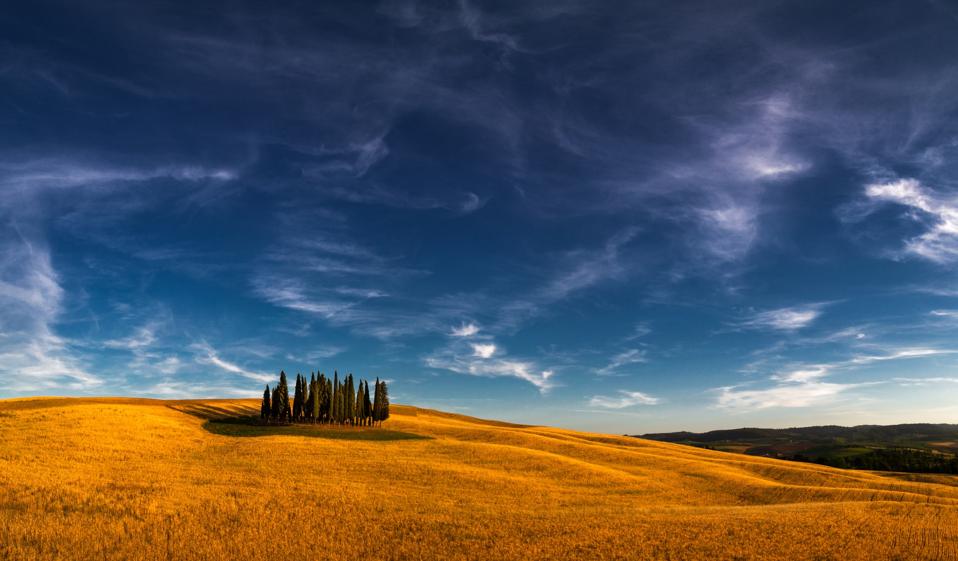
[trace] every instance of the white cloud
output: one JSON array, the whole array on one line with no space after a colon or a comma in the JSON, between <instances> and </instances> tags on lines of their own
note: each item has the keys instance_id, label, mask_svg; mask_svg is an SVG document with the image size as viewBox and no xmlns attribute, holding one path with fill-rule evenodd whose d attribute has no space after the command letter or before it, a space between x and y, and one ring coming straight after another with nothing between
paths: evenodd
<instances>
[{"instance_id":1,"label":"white cloud","mask_svg":"<svg viewBox=\"0 0 958 561\"><path fill-rule=\"evenodd\" d=\"M10 392L38 394L62 391L87 391L102 385L102 379L86 370L70 342L56 333L55 326L62 312L65 295L51 261L49 251L38 241L28 241L21 236L21 232L15 228L4 233L10 237L0 248L0 354L0 388Z\"/></svg>"},{"instance_id":2,"label":"white cloud","mask_svg":"<svg viewBox=\"0 0 958 561\"><path fill-rule=\"evenodd\" d=\"M318 315L330 319L341 314L358 303L357 302L333 298L321 299L312 298L306 294L306 286L292 279L281 279L274 276L264 276L254 279L254 289L257 294L272 304L280 307Z\"/></svg>"},{"instance_id":3,"label":"white cloud","mask_svg":"<svg viewBox=\"0 0 958 561\"><path fill-rule=\"evenodd\" d=\"M943 195L923 185L917 180L908 178L882 183L875 183L867 185L864 192L867 202L858 212L846 218L850 220L859 220L869 215L882 203L889 203L901 205L910 209L909 218L923 226L924 232L905 241L902 251L930 261L943 264L955 262L958 258L958 200L954 197Z\"/></svg>"},{"instance_id":4,"label":"white cloud","mask_svg":"<svg viewBox=\"0 0 958 561\"><path fill-rule=\"evenodd\" d=\"M921 358L933 356L958 353L958 350L929 348L904 348L882 355L862 355L852 358L850 362L853 364L864 364L883 361L914 358Z\"/></svg>"},{"instance_id":5,"label":"white cloud","mask_svg":"<svg viewBox=\"0 0 958 561\"><path fill-rule=\"evenodd\" d=\"M651 327L645 322L641 322L636 324L633 330L629 335L625 337L625 340L629 341L641 338L649 335L652 331Z\"/></svg>"},{"instance_id":6,"label":"white cloud","mask_svg":"<svg viewBox=\"0 0 958 561\"><path fill-rule=\"evenodd\" d=\"M739 201L726 200L711 207L699 209L699 226L703 234L697 242L707 249L713 258L721 262L738 260L747 253L753 244L758 232L757 210L753 204Z\"/></svg>"},{"instance_id":7,"label":"white cloud","mask_svg":"<svg viewBox=\"0 0 958 561\"><path fill-rule=\"evenodd\" d=\"M817 365L815 366L810 366L790 371L785 373L772 376L772 379L784 382L807 383L823 377L829 375L829 365Z\"/></svg>"},{"instance_id":8,"label":"white cloud","mask_svg":"<svg viewBox=\"0 0 958 561\"><path fill-rule=\"evenodd\" d=\"M512 51L519 50L518 44L515 38L508 34L500 32L490 32L485 30L484 19L481 12L475 8L466 0L460 0L459 5L459 20L463 26L474 40L489 43L495 45L505 51Z\"/></svg>"},{"instance_id":9,"label":"white cloud","mask_svg":"<svg viewBox=\"0 0 958 561\"><path fill-rule=\"evenodd\" d=\"M596 371L598 374L603 375L609 374L622 367L633 364L647 362L644 351L640 349L629 349L614 356L610 362L605 366Z\"/></svg>"},{"instance_id":10,"label":"white cloud","mask_svg":"<svg viewBox=\"0 0 958 561\"><path fill-rule=\"evenodd\" d=\"M903 348L881 355L859 355L848 360L827 364L804 365L769 377L775 384L770 387L755 389L742 386L729 386L717 388L716 406L724 409L748 411L778 407L788 408L813 406L829 403L848 390L883 382L845 383L834 383L821 380L837 370L857 368L875 362L895 360L917 359L958 352L953 350L928 348ZM894 379L899 382L905 379Z\"/></svg>"},{"instance_id":11,"label":"white cloud","mask_svg":"<svg viewBox=\"0 0 958 561\"><path fill-rule=\"evenodd\" d=\"M126 338L120 339L113 339L102 342L104 346L111 349L121 349L134 351L148 347L156 341L155 327L150 324L139 327L134 334Z\"/></svg>"},{"instance_id":12,"label":"white cloud","mask_svg":"<svg viewBox=\"0 0 958 561\"><path fill-rule=\"evenodd\" d=\"M496 351L496 344L474 344L472 345L474 356L485 359L491 358Z\"/></svg>"},{"instance_id":13,"label":"white cloud","mask_svg":"<svg viewBox=\"0 0 958 561\"><path fill-rule=\"evenodd\" d=\"M479 333L480 329L478 326L473 323L468 323L452 329L451 335L455 337L470 337L475 335Z\"/></svg>"},{"instance_id":14,"label":"white cloud","mask_svg":"<svg viewBox=\"0 0 958 561\"><path fill-rule=\"evenodd\" d=\"M781 308L757 313L750 318L739 324L743 327L750 328L769 328L784 331L793 331L801 329L813 323L821 314L822 304Z\"/></svg>"},{"instance_id":15,"label":"white cloud","mask_svg":"<svg viewBox=\"0 0 958 561\"><path fill-rule=\"evenodd\" d=\"M486 201L483 201L479 196L471 192L465 194L464 200L460 203L459 210L462 214L469 214L478 210L484 206Z\"/></svg>"},{"instance_id":16,"label":"white cloud","mask_svg":"<svg viewBox=\"0 0 958 561\"><path fill-rule=\"evenodd\" d=\"M929 314L938 317L943 317L955 319L958 319L958 310L933 310Z\"/></svg>"},{"instance_id":17,"label":"white cloud","mask_svg":"<svg viewBox=\"0 0 958 561\"><path fill-rule=\"evenodd\" d=\"M180 370L183 366L182 360L175 356L171 356L154 363L153 362L153 367L160 372L167 375L173 374Z\"/></svg>"},{"instance_id":18,"label":"white cloud","mask_svg":"<svg viewBox=\"0 0 958 561\"><path fill-rule=\"evenodd\" d=\"M749 390L733 386L718 388L719 393L716 404L719 408L741 410L756 410L777 407L791 408L798 407L806 407L829 402L841 393L851 388L857 387L859 384L841 384L817 381L806 381L802 382L778 385L770 388Z\"/></svg>"},{"instance_id":19,"label":"white cloud","mask_svg":"<svg viewBox=\"0 0 958 561\"><path fill-rule=\"evenodd\" d=\"M165 178L181 181L202 181L206 180L229 181L238 177L238 171L226 168L213 168L195 165L172 165L147 169L106 165L94 165L59 159L38 159L16 164L0 166L0 183L20 188L33 189L46 187L57 188L66 188L124 182L141 182Z\"/></svg>"},{"instance_id":20,"label":"white cloud","mask_svg":"<svg viewBox=\"0 0 958 561\"><path fill-rule=\"evenodd\" d=\"M769 154L752 154L747 156L743 160L743 166L748 170L752 172L756 178L778 178L786 175L793 174L803 171L808 167L803 163L790 161L781 159Z\"/></svg>"},{"instance_id":21,"label":"white cloud","mask_svg":"<svg viewBox=\"0 0 958 561\"><path fill-rule=\"evenodd\" d=\"M508 358L495 344L466 344L462 342L455 342L445 348L425 358L424 363L431 368L447 370L461 374L488 377L513 377L526 381L538 388L543 394L554 387L554 370L539 368L531 361Z\"/></svg>"},{"instance_id":22,"label":"white cloud","mask_svg":"<svg viewBox=\"0 0 958 561\"><path fill-rule=\"evenodd\" d=\"M233 396L241 398L249 398L261 396L261 391L257 389L200 383L193 381L166 380L139 390L137 394L167 399L178 399L219 398L225 396Z\"/></svg>"},{"instance_id":23,"label":"white cloud","mask_svg":"<svg viewBox=\"0 0 958 561\"><path fill-rule=\"evenodd\" d=\"M922 386L940 384L958 384L958 377L926 377L922 378L902 377L897 377L892 380L903 386Z\"/></svg>"},{"instance_id":24,"label":"white cloud","mask_svg":"<svg viewBox=\"0 0 958 561\"><path fill-rule=\"evenodd\" d=\"M638 235L638 228L627 228L608 239L601 250L568 252L567 258L571 263L569 270L557 276L546 286L542 289L538 295L543 302L547 303L563 299L571 294L610 279L615 278L623 274L624 270L620 260L621 250Z\"/></svg>"},{"instance_id":25,"label":"white cloud","mask_svg":"<svg viewBox=\"0 0 958 561\"><path fill-rule=\"evenodd\" d=\"M104 348L129 351L133 355L133 359L128 365L131 370L138 372L147 372L154 371L167 375L173 374L183 367L182 361L176 355L167 355L156 350L158 339L157 332L161 326L162 320L158 320L149 322L135 330L133 334L125 338L105 340L102 344Z\"/></svg>"},{"instance_id":26,"label":"white cloud","mask_svg":"<svg viewBox=\"0 0 958 561\"><path fill-rule=\"evenodd\" d=\"M763 212L762 197L770 182L788 179L812 167L789 146L788 137L793 125L804 116L791 95L773 92L751 100L737 100L734 120L720 124L710 119L692 120L709 146L704 156L693 162L681 157L681 164L671 164L662 180L678 193L699 192L703 198L691 216L694 226L690 231L694 234L690 241L697 266L705 266L709 271L723 264L733 264L744 259L760 239L760 219Z\"/></svg>"},{"instance_id":27,"label":"white cloud","mask_svg":"<svg viewBox=\"0 0 958 561\"><path fill-rule=\"evenodd\" d=\"M638 405L655 405L660 403L660 399L641 392L635 391L619 390L616 396L604 396L598 395L590 398L589 403L592 406L613 409L621 409Z\"/></svg>"},{"instance_id":28,"label":"white cloud","mask_svg":"<svg viewBox=\"0 0 958 561\"><path fill-rule=\"evenodd\" d=\"M236 374L254 380L262 382L269 382L276 379L276 375L269 374L248 370L234 363L222 359L214 348L205 342L200 342L191 346L199 353L195 361L200 364L207 364L215 366L225 371Z\"/></svg>"},{"instance_id":29,"label":"white cloud","mask_svg":"<svg viewBox=\"0 0 958 561\"><path fill-rule=\"evenodd\" d=\"M547 283L524 298L518 299L500 307L500 314L497 326L504 329L512 329L523 321L540 313L553 303L566 300L575 294L614 279L622 278L628 271L628 267L620 255L626 247L639 233L638 228L628 227L620 231L607 240L601 248L587 250L581 249L565 252L561 259L566 262L564 268Z\"/></svg>"}]
</instances>

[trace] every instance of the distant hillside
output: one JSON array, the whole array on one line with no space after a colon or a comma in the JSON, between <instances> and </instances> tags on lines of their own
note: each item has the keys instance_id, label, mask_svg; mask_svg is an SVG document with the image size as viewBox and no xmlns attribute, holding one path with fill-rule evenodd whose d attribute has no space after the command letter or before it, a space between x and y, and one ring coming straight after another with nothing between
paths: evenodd
<instances>
[{"instance_id":1,"label":"distant hillside","mask_svg":"<svg viewBox=\"0 0 958 561\"><path fill-rule=\"evenodd\" d=\"M642 438L752 455L819 463L835 467L930 473L958 473L958 424L863 425L848 427L830 425L782 429L746 428L710 431L705 433L681 432L643 434Z\"/></svg>"}]
</instances>

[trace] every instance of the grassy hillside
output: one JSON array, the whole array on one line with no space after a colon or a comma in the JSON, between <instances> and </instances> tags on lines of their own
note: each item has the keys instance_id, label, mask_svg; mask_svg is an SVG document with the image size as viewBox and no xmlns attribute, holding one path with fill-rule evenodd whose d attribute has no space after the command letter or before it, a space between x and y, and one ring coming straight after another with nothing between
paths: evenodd
<instances>
[{"instance_id":1,"label":"grassy hillside","mask_svg":"<svg viewBox=\"0 0 958 561\"><path fill-rule=\"evenodd\" d=\"M210 559L697 559L958 559L958 479L941 476L889 476L719 452L641 439L508 424L397 405L384 429L278 428L244 427L233 419L256 412L257 401L177 401L53 398L0 401L0 559L100 559L115 560Z\"/></svg>"}]
</instances>

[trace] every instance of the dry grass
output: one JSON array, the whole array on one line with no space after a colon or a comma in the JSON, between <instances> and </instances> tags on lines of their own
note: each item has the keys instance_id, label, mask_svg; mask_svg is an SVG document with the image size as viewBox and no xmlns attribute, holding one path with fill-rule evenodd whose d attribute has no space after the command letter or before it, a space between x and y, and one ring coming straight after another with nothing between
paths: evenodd
<instances>
[{"instance_id":1,"label":"dry grass","mask_svg":"<svg viewBox=\"0 0 958 561\"><path fill-rule=\"evenodd\" d=\"M203 429L207 420L256 412L256 401L196 401L35 399L0 401L0 559L190 560L195 559L449 559L958 559L958 488L951 477L922 477L915 481L696 449L629 438L484 421L440 412L396 406L386 429L432 438L403 440L351 440L285 435L238 438Z\"/></svg>"}]
</instances>

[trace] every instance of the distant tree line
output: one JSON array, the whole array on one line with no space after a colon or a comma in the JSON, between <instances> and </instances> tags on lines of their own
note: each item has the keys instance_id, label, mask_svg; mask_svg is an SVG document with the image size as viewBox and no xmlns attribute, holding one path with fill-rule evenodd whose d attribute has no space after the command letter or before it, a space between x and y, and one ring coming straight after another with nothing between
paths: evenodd
<instances>
[{"instance_id":1,"label":"distant tree line","mask_svg":"<svg viewBox=\"0 0 958 561\"><path fill-rule=\"evenodd\" d=\"M286 373L281 371L278 384L272 389L267 384L261 404L261 420L270 423L318 423L357 426L377 426L389 418L389 400L386 382L376 379L372 395L367 381L361 380L355 383L352 373L345 376L342 381L335 370L332 380L321 373L311 375L308 381L305 376L297 374L293 398L291 402Z\"/></svg>"},{"instance_id":2,"label":"distant tree line","mask_svg":"<svg viewBox=\"0 0 958 561\"><path fill-rule=\"evenodd\" d=\"M808 457L801 454L797 454L789 459L797 461L808 461L838 468L883 471L893 471L915 473L931 473L958 474L958 457L920 449L891 447L891 448L878 449L862 454L850 456L814 457Z\"/></svg>"}]
</instances>

